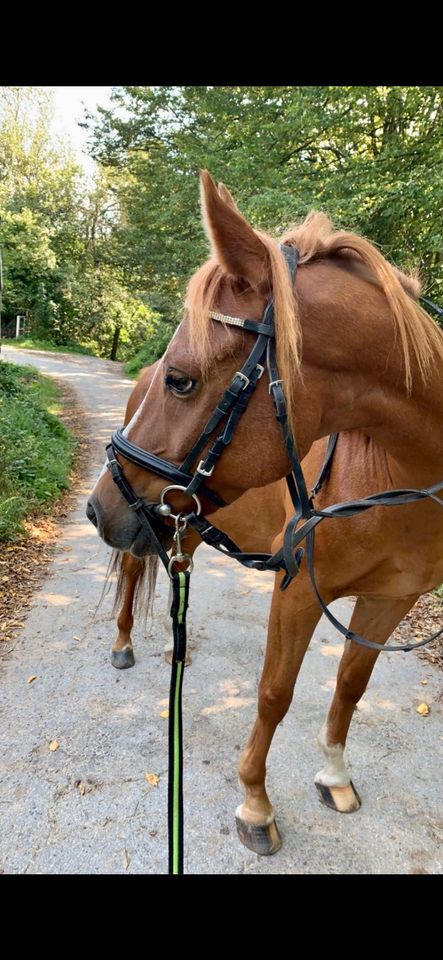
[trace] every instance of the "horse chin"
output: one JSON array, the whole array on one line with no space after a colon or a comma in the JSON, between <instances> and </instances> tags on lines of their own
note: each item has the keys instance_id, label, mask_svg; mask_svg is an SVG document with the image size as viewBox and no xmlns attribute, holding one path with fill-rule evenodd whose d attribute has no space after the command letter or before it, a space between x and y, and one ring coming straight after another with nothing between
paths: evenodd
<instances>
[{"instance_id":1,"label":"horse chin","mask_svg":"<svg viewBox=\"0 0 443 960\"><path fill-rule=\"evenodd\" d=\"M141 526L139 531L132 544L129 551L134 557L139 558L156 554L156 550L146 530ZM161 521L152 523L155 532L163 547L167 551L171 548L173 541L172 533Z\"/></svg>"}]
</instances>

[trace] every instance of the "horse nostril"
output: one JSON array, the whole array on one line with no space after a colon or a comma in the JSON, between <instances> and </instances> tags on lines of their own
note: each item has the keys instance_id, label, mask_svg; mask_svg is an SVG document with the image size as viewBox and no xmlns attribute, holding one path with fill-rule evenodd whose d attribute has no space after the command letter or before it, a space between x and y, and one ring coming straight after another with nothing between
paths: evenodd
<instances>
[{"instance_id":1,"label":"horse nostril","mask_svg":"<svg viewBox=\"0 0 443 960\"><path fill-rule=\"evenodd\" d=\"M93 523L96 528L98 525L97 517L96 512L90 501L88 501L86 509L86 515L89 520Z\"/></svg>"}]
</instances>

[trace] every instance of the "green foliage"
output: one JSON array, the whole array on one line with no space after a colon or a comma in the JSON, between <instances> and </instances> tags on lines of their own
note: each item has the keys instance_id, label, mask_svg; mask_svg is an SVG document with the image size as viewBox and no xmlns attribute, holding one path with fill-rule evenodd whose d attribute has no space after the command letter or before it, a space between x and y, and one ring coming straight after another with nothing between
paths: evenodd
<instances>
[{"instance_id":1,"label":"green foliage","mask_svg":"<svg viewBox=\"0 0 443 960\"><path fill-rule=\"evenodd\" d=\"M110 176L99 172L93 185L88 184L70 155L63 146L52 141L48 132L52 104L47 94L37 88L2 87L0 91L0 245L3 254L4 282L2 313L3 327L15 326L16 314L26 314L33 336L63 346L79 341L100 355L109 356L116 326L122 330L121 341L125 342L124 332L138 332L150 317L149 308L127 288L121 267L113 258L113 230L119 221L119 204L113 192Z\"/></svg>"},{"instance_id":2,"label":"green foliage","mask_svg":"<svg viewBox=\"0 0 443 960\"><path fill-rule=\"evenodd\" d=\"M152 364L162 356L173 334L174 330L173 326L169 324L158 324L150 333L148 338L136 353L131 356L124 366L125 373L132 377L136 377L142 368Z\"/></svg>"},{"instance_id":3,"label":"green foliage","mask_svg":"<svg viewBox=\"0 0 443 960\"><path fill-rule=\"evenodd\" d=\"M69 431L56 417L58 390L53 382L40 376L32 367L18 367L0 359L0 418L2 425L0 436L0 541L13 540L23 533L22 520L38 511L50 509L52 503L69 484L69 473L71 468L75 441Z\"/></svg>"},{"instance_id":4,"label":"green foliage","mask_svg":"<svg viewBox=\"0 0 443 960\"><path fill-rule=\"evenodd\" d=\"M418 266L430 298L443 302L443 86L353 86L193 86L171 87L126 86L114 88L112 108L88 118L91 151L100 164L94 183L87 182L67 149L48 134L51 109L50 95L38 88L0 87L0 242L4 264L3 324L14 324L16 314L27 314L33 338L46 339L61 347L77 341L101 356L109 356L118 336L119 357L135 365L153 360L181 315L186 282L209 252L200 219L198 169L206 168L231 189L241 209L254 225L277 235L313 208L326 210L337 226L356 230L380 245L386 257L401 267Z\"/></svg>"},{"instance_id":5,"label":"green foliage","mask_svg":"<svg viewBox=\"0 0 443 960\"><path fill-rule=\"evenodd\" d=\"M443 87L340 87L336 86L234 87L137 87L115 88L114 107L91 122L94 154L111 172L124 216L115 234L116 254L125 267L127 282L157 293L174 317L187 279L206 255L207 247L200 222L197 174L200 167L208 168L214 177L225 182L253 224L277 234L314 207L329 212L337 226L355 229L381 245L384 253L400 266L419 265L430 296L443 296L443 263L441 255L443 232Z\"/></svg>"}]
</instances>

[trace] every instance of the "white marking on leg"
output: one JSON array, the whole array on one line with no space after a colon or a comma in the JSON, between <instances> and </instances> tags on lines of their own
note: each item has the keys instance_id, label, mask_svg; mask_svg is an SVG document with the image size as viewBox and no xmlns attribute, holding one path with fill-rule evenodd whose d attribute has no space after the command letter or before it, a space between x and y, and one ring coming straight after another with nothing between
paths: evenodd
<instances>
[{"instance_id":1,"label":"white marking on leg","mask_svg":"<svg viewBox=\"0 0 443 960\"><path fill-rule=\"evenodd\" d=\"M235 816L244 822L259 826L268 826L275 820L275 816L273 812L264 819L261 816L258 820L257 814L253 814L250 810L244 809L244 804L242 803L235 809Z\"/></svg>"},{"instance_id":2,"label":"white marking on leg","mask_svg":"<svg viewBox=\"0 0 443 960\"><path fill-rule=\"evenodd\" d=\"M315 777L315 782L326 786L333 787L333 786L342 787L350 785L351 779L346 767L344 760L344 747L339 744L328 746L327 741L327 729L325 723L318 737L318 743L326 759L326 766L318 772Z\"/></svg>"}]
</instances>

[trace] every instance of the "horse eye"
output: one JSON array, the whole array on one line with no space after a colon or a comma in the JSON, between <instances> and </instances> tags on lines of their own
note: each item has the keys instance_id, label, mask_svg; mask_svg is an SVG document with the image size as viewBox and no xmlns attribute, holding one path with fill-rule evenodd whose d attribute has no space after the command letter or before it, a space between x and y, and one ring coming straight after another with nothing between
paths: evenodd
<instances>
[{"instance_id":1,"label":"horse eye","mask_svg":"<svg viewBox=\"0 0 443 960\"><path fill-rule=\"evenodd\" d=\"M194 379L188 377L175 375L171 373L168 373L165 379L165 385L173 392L182 396L190 395L196 383Z\"/></svg>"}]
</instances>

